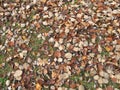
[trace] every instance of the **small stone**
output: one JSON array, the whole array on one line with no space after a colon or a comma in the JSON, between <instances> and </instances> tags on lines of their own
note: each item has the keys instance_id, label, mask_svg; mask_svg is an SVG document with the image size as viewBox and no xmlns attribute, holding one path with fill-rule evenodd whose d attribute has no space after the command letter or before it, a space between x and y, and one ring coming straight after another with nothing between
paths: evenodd
<instances>
[{"instance_id":1,"label":"small stone","mask_svg":"<svg viewBox=\"0 0 120 90\"><path fill-rule=\"evenodd\" d=\"M70 53L66 53L65 56L67 59L71 59L72 58L72 54Z\"/></svg>"},{"instance_id":2,"label":"small stone","mask_svg":"<svg viewBox=\"0 0 120 90\"><path fill-rule=\"evenodd\" d=\"M9 86L10 84L10 80L7 80L6 82L6 86Z\"/></svg>"},{"instance_id":3,"label":"small stone","mask_svg":"<svg viewBox=\"0 0 120 90\"><path fill-rule=\"evenodd\" d=\"M97 76L96 74L94 77L94 80L98 80L99 78L98 74Z\"/></svg>"},{"instance_id":4,"label":"small stone","mask_svg":"<svg viewBox=\"0 0 120 90\"><path fill-rule=\"evenodd\" d=\"M64 60L62 58L58 58L58 62L62 62Z\"/></svg>"},{"instance_id":5,"label":"small stone","mask_svg":"<svg viewBox=\"0 0 120 90\"><path fill-rule=\"evenodd\" d=\"M81 84L78 88L78 90L85 90L84 86L82 85Z\"/></svg>"}]
</instances>

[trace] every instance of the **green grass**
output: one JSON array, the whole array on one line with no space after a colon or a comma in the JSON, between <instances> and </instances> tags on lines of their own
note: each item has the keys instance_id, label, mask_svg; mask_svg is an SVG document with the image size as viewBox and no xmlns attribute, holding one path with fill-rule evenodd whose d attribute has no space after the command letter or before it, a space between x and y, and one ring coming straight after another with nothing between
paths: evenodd
<instances>
[{"instance_id":1,"label":"green grass","mask_svg":"<svg viewBox=\"0 0 120 90\"><path fill-rule=\"evenodd\" d=\"M4 61L4 55L0 55L0 63L1 65Z\"/></svg>"},{"instance_id":2,"label":"green grass","mask_svg":"<svg viewBox=\"0 0 120 90\"><path fill-rule=\"evenodd\" d=\"M0 77L0 86L3 88L5 88L5 83L7 79L8 78L4 78Z\"/></svg>"}]
</instances>

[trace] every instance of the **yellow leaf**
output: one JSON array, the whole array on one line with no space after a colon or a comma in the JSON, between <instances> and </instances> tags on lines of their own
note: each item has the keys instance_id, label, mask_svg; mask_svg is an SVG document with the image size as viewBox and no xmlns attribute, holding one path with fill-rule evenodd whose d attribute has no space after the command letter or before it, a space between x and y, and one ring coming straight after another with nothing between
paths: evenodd
<instances>
[{"instance_id":1,"label":"yellow leaf","mask_svg":"<svg viewBox=\"0 0 120 90\"><path fill-rule=\"evenodd\" d=\"M87 59L87 56L82 56L82 59L85 60Z\"/></svg>"},{"instance_id":2,"label":"yellow leaf","mask_svg":"<svg viewBox=\"0 0 120 90\"><path fill-rule=\"evenodd\" d=\"M111 49L111 48L107 46L107 47L104 48L109 52Z\"/></svg>"},{"instance_id":3,"label":"yellow leaf","mask_svg":"<svg viewBox=\"0 0 120 90\"><path fill-rule=\"evenodd\" d=\"M53 70L52 74L52 78L55 78L57 75Z\"/></svg>"},{"instance_id":4,"label":"yellow leaf","mask_svg":"<svg viewBox=\"0 0 120 90\"><path fill-rule=\"evenodd\" d=\"M26 36L22 36L23 40L26 40L27 39Z\"/></svg>"},{"instance_id":5,"label":"yellow leaf","mask_svg":"<svg viewBox=\"0 0 120 90\"><path fill-rule=\"evenodd\" d=\"M42 87L38 82L36 85L36 89L34 90L41 90L42 88Z\"/></svg>"}]
</instances>

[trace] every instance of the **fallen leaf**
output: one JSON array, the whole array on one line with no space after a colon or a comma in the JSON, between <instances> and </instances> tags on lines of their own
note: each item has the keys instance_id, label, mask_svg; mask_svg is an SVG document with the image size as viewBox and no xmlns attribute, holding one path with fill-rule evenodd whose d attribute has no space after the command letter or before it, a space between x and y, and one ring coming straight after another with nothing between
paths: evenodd
<instances>
[{"instance_id":1,"label":"fallen leaf","mask_svg":"<svg viewBox=\"0 0 120 90\"><path fill-rule=\"evenodd\" d=\"M53 71L52 72L52 78L56 78L57 77L57 73Z\"/></svg>"},{"instance_id":2,"label":"fallen leaf","mask_svg":"<svg viewBox=\"0 0 120 90\"><path fill-rule=\"evenodd\" d=\"M105 90L114 90L112 86L107 86Z\"/></svg>"},{"instance_id":3,"label":"fallen leaf","mask_svg":"<svg viewBox=\"0 0 120 90\"><path fill-rule=\"evenodd\" d=\"M15 46L14 45L14 43L15 42L12 41L8 42L8 45L11 47Z\"/></svg>"},{"instance_id":4,"label":"fallen leaf","mask_svg":"<svg viewBox=\"0 0 120 90\"><path fill-rule=\"evenodd\" d=\"M42 86L38 83L37 82L35 90L41 90L42 88Z\"/></svg>"},{"instance_id":5,"label":"fallen leaf","mask_svg":"<svg viewBox=\"0 0 120 90\"><path fill-rule=\"evenodd\" d=\"M112 49L108 46L105 47L106 51L108 51L108 52Z\"/></svg>"},{"instance_id":6,"label":"fallen leaf","mask_svg":"<svg viewBox=\"0 0 120 90\"><path fill-rule=\"evenodd\" d=\"M1 6L0 8L0 12L4 12L5 11Z\"/></svg>"},{"instance_id":7,"label":"fallen leaf","mask_svg":"<svg viewBox=\"0 0 120 90\"><path fill-rule=\"evenodd\" d=\"M61 52L59 51L55 51L54 54L55 57L61 57Z\"/></svg>"},{"instance_id":8,"label":"fallen leaf","mask_svg":"<svg viewBox=\"0 0 120 90\"><path fill-rule=\"evenodd\" d=\"M86 60L87 58L87 56L82 56L82 60Z\"/></svg>"}]
</instances>

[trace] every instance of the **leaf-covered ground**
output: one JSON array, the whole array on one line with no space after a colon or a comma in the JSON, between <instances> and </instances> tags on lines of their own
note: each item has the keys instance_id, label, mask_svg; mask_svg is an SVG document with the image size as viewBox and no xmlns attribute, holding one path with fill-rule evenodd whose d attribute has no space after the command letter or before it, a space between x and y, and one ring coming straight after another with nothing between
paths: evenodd
<instances>
[{"instance_id":1,"label":"leaf-covered ground","mask_svg":"<svg viewBox=\"0 0 120 90\"><path fill-rule=\"evenodd\" d=\"M0 90L120 90L120 0L0 0Z\"/></svg>"}]
</instances>

